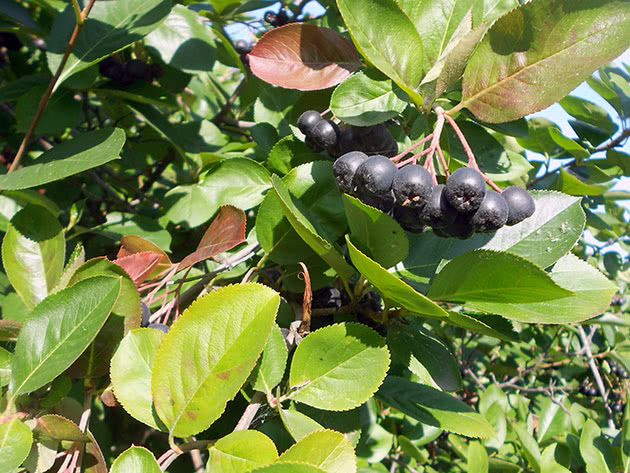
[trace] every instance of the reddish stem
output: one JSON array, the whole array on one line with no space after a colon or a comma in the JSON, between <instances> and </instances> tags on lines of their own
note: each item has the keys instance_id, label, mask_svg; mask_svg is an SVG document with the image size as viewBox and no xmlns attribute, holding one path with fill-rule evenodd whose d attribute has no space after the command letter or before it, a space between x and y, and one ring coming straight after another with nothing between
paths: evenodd
<instances>
[{"instance_id":1,"label":"reddish stem","mask_svg":"<svg viewBox=\"0 0 630 473\"><path fill-rule=\"evenodd\" d=\"M321 112L320 116L323 117L327 114L331 112L331 109L329 108L328 107L325 111Z\"/></svg>"},{"instance_id":2,"label":"reddish stem","mask_svg":"<svg viewBox=\"0 0 630 473\"><path fill-rule=\"evenodd\" d=\"M438 143L437 151L438 157L442 166L443 166L446 178L450 177L450 172L448 168L448 164L446 162L443 152L441 148Z\"/></svg>"},{"instance_id":3,"label":"reddish stem","mask_svg":"<svg viewBox=\"0 0 630 473\"><path fill-rule=\"evenodd\" d=\"M456 135L463 147L468 159L468 166L478 171L482 176L485 182L500 194L503 190L480 170L473 152L466 139L463 133L453 118L448 115L443 109L439 108L436 110L440 116L443 116L453 129Z\"/></svg>"},{"instance_id":4,"label":"reddish stem","mask_svg":"<svg viewBox=\"0 0 630 473\"><path fill-rule=\"evenodd\" d=\"M428 148L414 155L406 160L400 162L395 165L399 168L400 168L408 164L415 164L420 157L430 152L430 148Z\"/></svg>"},{"instance_id":5,"label":"reddish stem","mask_svg":"<svg viewBox=\"0 0 630 473\"><path fill-rule=\"evenodd\" d=\"M391 161L395 163L412 151L431 139L433 137L433 133L431 133L407 149L395 156L389 159L391 160Z\"/></svg>"}]
</instances>

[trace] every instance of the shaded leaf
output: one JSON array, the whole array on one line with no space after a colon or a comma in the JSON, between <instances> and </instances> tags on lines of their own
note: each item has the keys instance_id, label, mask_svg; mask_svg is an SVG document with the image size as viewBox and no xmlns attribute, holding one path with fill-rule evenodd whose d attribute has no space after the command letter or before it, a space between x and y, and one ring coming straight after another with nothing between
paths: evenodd
<instances>
[{"instance_id":1,"label":"shaded leaf","mask_svg":"<svg viewBox=\"0 0 630 473\"><path fill-rule=\"evenodd\" d=\"M358 55L353 45L341 35L333 30L302 23L292 23L280 28L274 28L262 36L248 56L251 70L259 78L274 85L286 88L302 90L314 90L323 89L336 85L361 66Z\"/></svg>"},{"instance_id":2,"label":"shaded leaf","mask_svg":"<svg viewBox=\"0 0 630 473\"><path fill-rule=\"evenodd\" d=\"M274 325L261 356L252 374L250 379L253 389L266 393L268 395L272 395L272 389L276 387L282 380L286 367L288 356L288 350L284 338L280 329L277 325Z\"/></svg>"},{"instance_id":3,"label":"shaded leaf","mask_svg":"<svg viewBox=\"0 0 630 473\"><path fill-rule=\"evenodd\" d=\"M57 415L49 414L48 415L44 415L36 419L37 421L34 431L59 441L64 440L79 442L85 442L89 441L89 436L80 430L79 426L67 418Z\"/></svg>"},{"instance_id":4,"label":"shaded leaf","mask_svg":"<svg viewBox=\"0 0 630 473\"><path fill-rule=\"evenodd\" d=\"M582 429L579 446L581 455L586 465L586 469L587 473L609 473L612 471L616 471L615 466L615 460L612 447L595 421L591 419L587 419Z\"/></svg>"}]
</instances>

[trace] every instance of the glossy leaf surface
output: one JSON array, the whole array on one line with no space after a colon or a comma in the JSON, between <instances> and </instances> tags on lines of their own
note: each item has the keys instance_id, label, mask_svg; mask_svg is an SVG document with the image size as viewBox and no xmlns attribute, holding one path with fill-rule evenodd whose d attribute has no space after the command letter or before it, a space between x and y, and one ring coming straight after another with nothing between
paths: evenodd
<instances>
[{"instance_id":1,"label":"glossy leaf surface","mask_svg":"<svg viewBox=\"0 0 630 473\"><path fill-rule=\"evenodd\" d=\"M148 450L142 447L132 446L119 455L113 463L110 473L161 473L161 470L153 454Z\"/></svg>"},{"instance_id":2,"label":"glossy leaf surface","mask_svg":"<svg viewBox=\"0 0 630 473\"><path fill-rule=\"evenodd\" d=\"M33 438L31 430L16 417L0 425L0 471L7 472L12 472L18 468L27 457L31 448Z\"/></svg>"},{"instance_id":3,"label":"glossy leaf surface","mask_svg":"<svg viewBox=\"0 0 630 473\"><path fill-rule=\"evenodd\" d=\"M251 471L256 468L273 463L278 457L278 453L272 440L263 433L253 430L245 430L243 431L235 431L217 441L209 450L209 454L207 465L207 470L217 473L245 473Z\"/></svg>"},{"instance_id":4,"label":"glossy leaf surface","mask_svg":"<svg viewBox=\"0 0 630 473\"><path fill-rule=\"evenodd\" d=\"M341 433L330 430L322 430L313 432L300 440L280 456L278 462L303 462L317 467L329 473L335 473L340 472L355 473L357 468L354 450L349 440Z\"/></svg>"}]
</instances>

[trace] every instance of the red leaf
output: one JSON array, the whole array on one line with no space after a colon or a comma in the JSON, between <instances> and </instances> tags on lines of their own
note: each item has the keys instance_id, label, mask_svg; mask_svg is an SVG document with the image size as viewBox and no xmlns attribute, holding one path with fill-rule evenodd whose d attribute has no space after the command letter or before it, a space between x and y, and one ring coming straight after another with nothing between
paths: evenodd
<instances>
[{"instance_id":1,"label":"red leaf","mask_svg":"<svg viewBox=\"0 0 630 473\"><path fill-rule=\"evenodd\" d=\"M246 217L242 210L232 206L226 205L219 208L219 213L212 222L206 231L196 251L184 258L179 264L179 271L199 262L210 258L218 254L228 250L245 241Z\"/></svg>"},{"instance_id":2,"label":"red leaf","mask_svg":"<svg viewBox=\"0 0 630 473\"><path fill-rule=\"evenodd\" d=\"M153 243L139 236L131 235L121 237L121 247L117 255L117 258L121 258L127 256L137 253L144 252L150 252L159 254L162 257L156 267L156 273L162 272L173 264L168 256L163 250Z\"/></svg>"},{"instance_id":3,"label":"red leaf","mask_svg":"<svg viewBox=\"0 0 630 473\"><path fill-rule=\"evenodd\" d=\"M282 27L273 29L264 34L248 56L251 70L259 78L271 84L285 88L303 90L318 90L334 86L342 81L362 65L357 51L353 44L338 33L330 29L302 23L293 23Z\"/></svg>"},{"instance_id":4,"label":"red leaf","mask_svg":"<svg viewBox=\"0 0 630 473\"><path fill-rule=\"evenodd\" d=\"M120 257L113 261L113 263L121 267L131 278L136 285L144 282L147 278L159 264L163 257L162 255L154 252L146 251L143 252L135 253Z\"/></svg>"}]
</instances>

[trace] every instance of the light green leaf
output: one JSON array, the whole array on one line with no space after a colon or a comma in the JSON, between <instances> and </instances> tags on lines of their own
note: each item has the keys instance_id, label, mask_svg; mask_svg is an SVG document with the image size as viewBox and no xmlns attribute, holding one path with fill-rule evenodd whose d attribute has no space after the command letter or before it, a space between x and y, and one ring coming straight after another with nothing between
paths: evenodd
<instances>
[{"instance_id":1,"label":"light green leaf","mask_svg":"<svg viewBox=\"0 0 630 473\"><path fill-rule=\"evenodd\" d=\"M569 95L558 102L566 112L581 121L589 124L607 132L611 135L617 131L618 127L611 118L606 110L599 106L587 100L580 97Z\"/></svg>"},{"instance_id":2,"label":"light green leaf","mask_svg":"<svg viewBox=\"0 0 630 473\"><path fill-rule=\"evenodd\" d=\"M182 5L175 5L168 17L154 30L145 38L145 44L155 49L166 64L187 72L204 71L211 71L215 60L216 50L214 46L215 36L211 27L204 23L204 18L192 10Z\"/></svg>"},{"instance_id":3,"label":"light green leaf","mask_svg":"<svg viewBox=\"0 0 630 473\"><path fill-rule=\"evenodd\" d=\"M537 442L524 424L519 423L509 425L516 435L520 449L529 466L537 473L541 473L541 454Z\"/></svg>"},{"instance_id":4,"label":"light green leaf","mask_svg":"<svg viewBox=\"0 0 630 473\"><path fill-rule=\"evenodd\" d=\"M354 450L349 440L341 433L330 430L322 430L313 432L303 438L282 454L278 460L279 463L288 462L303 462L317 467L329 473L355 473L357 468Z\"/></svg>"},{"instance_id":5,"label":"light green leaf","mask_svg":"<svg viewBox=\"0 0 630 473\"><path fill-rule=\"evenodd\" d=\"M17 190L40 186L84 171L104 164L118 157L125 142L125 132L118 128L106 128L82 134L72 140L64 142L45 152L32 164L17 170L13 173L0 176L0 190Z\"/></svg>"},{"instance_id":6,"label":"light green leaf","mask_svg":"<svg viewBox=\"0 0 630 473\"><path fill-rule=\"evenodd\" d=\"M278 176L274 175L272 178L272 182L275 193L279 200L286 218L294 229L306 243L344 279L349 278L354 272L333 244L319 234L315 227L298 207L294 199L289 192L288 188Z\"/></svg>"},{"instance_id":7,"label":"light green leaf","mask_svg":"<svg viewBox=\"0 0 630 473\"><path fill-rule=\"evenodd\" d=\"M416 291L410 286L389 272L377 263L366 256L355 247L347 236L346 238L350 257L352 261L361 274L367 278L369 282L373 284L383 297L411 311L421 314L442 317L446 316L446 311L422 294Z\"/></svg>"},{"instance_id":8,"label":"light green leaf","mask_svg":"<svg viewBox=\"0 0 630 473\"><path fill-rule=\"evenodd\" d=\"M385 268L391 267L407 257L409 249L409 241L403 229L393 218L377 209L363 203L357 198L344 194L343 203L353 239L357 243L378 263Z\"/></svg>"},{"instance_id":9,"label":"light green leaf","mask_svg":"<svg viewBox=\"0 0 630 473\"><path fill-rule=\"evenodd\" d=\"M335 116L347 124L358 126L369 126L379 124L396 116L404 110L407 105L405 94L392 83L393 82L374 70L368 70L356 73L337 86L331 97L330 107Z\"/></svg>"},{"instance_id":10,"label":"light green leaf","mask_svg":"<svg viewBox=\"0 0 630 473\"><path fill-rule=\"evenodd\" d=\"M515 331L511 322L500 316L492 314L476 314L460 312L448 311L447 321L452 324L465 329L470 330L506 341L516 341L520 338Z\"/></svg>"},{"instance_id":11,"label":"light green leaf","mask_svg":"<svg viewBox=\"0 0 630 473\"><path fill-rule=\"evenodd\" d=\"M390 360L385 340L372 329L364 325L355 323L343 323L324 327L307 336L298 346L294 354L290 370L289 385L293 391L290 395L291 399L322 409L336 411L353 409L366 401L376 390L383 380L389 367Z\"/></svg>"},{"instance_id":12,"label":"light green leaf","mask_svg":"<svg viewBox=\"0 0 630 473\"><path fill-rule=\"evenodd\" d=\"M288 355L288 350L281 331L277 325L274 325L262 355L253 371L250 379L253 389L271 395L273 390L281 381L285 372Z\"/></svg>"},{"instance_id":13,"label":"light green leaf","mask_svg":"<svg viewBox=\"0 0 630 473\"><path fill-rule=\"evenodd\" d=\"M400 362L407 367L413 357L428 371L433 381L443 390L453 392L461 389L462 380L457 362L443 342L422 327L421 323L412 319L403 324L393 323L389 328L387 334L388 343L394 360Z\"/></svg>"},{"instance_id":14,"label":"light green leaf","mask_svg":"<svg viewBox=\"0 0 630 473\"><path fill-rule=\"evenodd\" d=\"M268 171L262 166L253 160L242 158L233 158L221 162L207 171L204 178L197 184L176 187L169 191L166 196L167 203L174 202L167 212L168 219L175 223L185 221L191 227L195 227L205 222L213 216L222 205L232 205L241 209L247 210L258 205L264 199L264 194L271 186Z\"/></svg>"},{"instance_id":15,"label":"light green leaf","mask_svg":"<svg viewBox=\"0 0 630 473\"><path fill-rule=\"evenodd\" d=\"M209 450L209 456L207 464L207 470L216 473L246 473L263 466L273 463L278 457L278 453L272 440L263 433L253 430L246 430L242 431L235 431L217 441Z\"/></svg>"},{"instance_id":16,"label":"light green leaf","mask_svg":"<svg viewBox=\"0 0 630 473\"><path fill-rule=\"evenodd\" d=\"M466 469L467 473L488 473L489 467L489 459L485 448L479 441L469 442L467 462L467 467Z\"/></svg>"},{"instance_id":17,"label":"light green leaf","mask_svg":"<svg viewBox=\"0 0 630 473\"><path fill-rule=\"evenodd\" d=\"M10 390L13 397L33 391L51 381L71 365L92 342L107 319L120 292L120 278L94 277L49 296L35 308L21 330L17 340L12 367Z\"/></svg>"},{"instance_id":18,"label":"light green leaf","mask_svg":"<svg viewBox=\"0 0 630 473\"><path fill-rule=\"evenodd\" d=\"M585 0L577 6L573 0L538 0L528 2L504 16L495 23L476 50L469 61L464 74L462 106L466 107L479 119L487 122L496 123L514 120L547 107L566 95L591 75L593 71L620 55L630 42L630 4L622 0L611 1Z\"/></svg>"},{"instance_id":19,"label":"light green leaf","mask_svg":"<svg viewBox=\"0 0 630 473\"><path fill-rule=\"evenodd\" d=\"M405 414L423 423L466 436L478 438L488 438L494 436L494 431L486 419L461 401L443 392L425 385L418 384L396 376L388 376L375 396L391 406Z\"/></svg>"},{"instance_id":20,"label":"light green leaf","mask_svg":"<svg viewBox=\"0 0 630 473\"><path fill-rule=\"evenodd\" d=\"M165 423L172 435L179 436L193 435L206 429L223 413L227 402L234 397L248 377L265 345L279 306L279 295L268 287L253 283L222 287L198 299L181 315L166 335L159 347L153 363L151 384L155 408L161 420Z\"/></svg>"},{"instance_id":21,"label":"light green leaf","mask_svg":"<svg viewBox=\"0 0 630 473\"><path fill-rule=\"evenodd\" d=\"M161 473L162 471L153 454L148 450L142 447L132 446L119 455L113 463L110 473Z\"/></svg>"},{"instance_id":22,"label":"light green leaf","mask_svg":"<svg viewBox=\"0 0 630 473\"><path fill-rule=\"evenodd\" d=\"M96 63L105 57L124 48L130 44L140 40L159 25L170 12L172 5L169 0L114 0L106 2L95 2L89 16L76 40L75 44L57 84L59 85L72 75ZM56 18L49 36L47 57L50 70L54 73L60 64L67 45L75 26L75 18L72 6L68 5L64 11Z\"/></svg>"},{"instance_id":23,"label":"light green leaf","mask_svg":"<svg viewBox=\"0 0 630 473\"><path fill-rule=\"evenodd\" d=\"M2 262L9 280L28 308L32 309L52 291L62 274L65 254L65 243L62 227L54 216L42 206L28 205L13 217L2 243Z\"/></svg>"},{"instance_id":24,"label":"light green leaf","mask_svg":"<svg viewBox=\"0 0 630 473\"><path fill-rule=\"evenodd\" d=\"M590 153L579 144L578 142L563 135L561 131L554 127L549 129L549 134L556 144L566 151L571 155L578 159L584 160L590 157Z\"/></svg>"},{"instance_id":25,"label":"light green leaf","mask_svg":"<svg viewBox=\"0 0 630 473\"><path fill-rule=\"evenodd\" d=\"M284 175L288 173L293 169L303 164L319 160L321 157L294 136L290 135L283 138L274 145L269 153L266 164L266 167L272 171Z\"/></svg>"},{"instance_id":26,"label":"light green leaf","mask_svg":"<svg viewBox=\"0 0 630 473\"><path fill-rule=\"evenodd\" d=\"M4 348L0 346L0 387L6 386L9 382L11 374L11 366L12 362L13 354Z\"/></svg>"},{"instance_id":27,"label":"light green leaf","mask_svg":"<svg viewBox=\"0 0 630 473\"><path fill-rule=\"evenodd\" d=\"M590 184L582 181L574 174L564 169L560 169L558 176L553 185L554 189L569 195L581 196L586 195L598 196L603 194L611 188L615 184L612 181L607 184Z\"/></svg>"},{"instance_id":28,"label":"light green leaf","mask_svg":"<svg viewBox=\"0 0 630 473\"><path fill-rule=\"evenodd\" d=\"M0 425L0 471L10 473L17 469L27 457L30 451L33 439L31 430L17 418L13 418Z\"/></svg>"},{"instance_id":29,"label":"light green leaf","mask_svg":"<svg viewBox=\"0 0 630 473\"><path fill-rule=\"evenodd\" d=\"M303 463L297 462L292 462L290 463L277 463L264 467L254 470L250 473L327 473L323 470L314 466Z\"/></svg>"},{"instance_id":30,"label":"light green leaf","mask_svg":"<svg viewBox=\"0 0 630 473\"><path fill-rule=\"evenodd\" d=\"M53 467L57 457L59 442L55 440L45 437L40 437L37 442L33 443L29 455L23 463L23 465L29 472L36 473L43 473L48 471Z\"/></svg>"},{"instance_id":31,"label":"light green leaf","mask_svg":"<svg viewBox=\"0 0 630 473\"><path fill-rule=\"evenodd\" d=\"M89 442L89 436L80 430L79 426L72 421L60 415L48 414L37 418L37 423L34 429L35 432L46 436L52 439L60 441L65 440L76 442Z\"/></svg>"},{"instance_id":32,"label":"light green leaf","mask_svg":"<svg viewBox=\"0 0 630 473\"><path fill-rule=\"evenodd\" d=\"M572 254L568 254L558 261L549 274L556 283L567 290L574 292L574 295L558 299L535 303L499 303L475 301L466 305L485 312L500 314L506 318L522 322L560 324L580 322L600 314L606 310L617 288L596 269Z\"/></svg>"},{"instance_id":33,"label":"light green leaf","mask_svg":"<svg viewBox=\"0 0 630 473\"><path fill-rule=\"evenodd\" d=\"M624 473L630 472L630 403L626 403L626 407L624 413L622 421L622 427L620 440L621 444L620 446L621 460Z\"/></svg>"},{"instance_id":34,"label":"light green leaf","mask_svg":"<svg viewBox=\"0 0 630 473\"><path fill-rule=\"evenodd\" d=\"M595 421L591 419L587 419L582 429L579 445L581 455L586 465L586 469L587 473L608 473L615 471L615 462L613 450L610 444Z\"/></svg>"},{"instance_id":35,"label":"light green leaf","mask_svg":"<svg viewBox=\"0 0 630 473\"><path fill-rule=\"evenodd\" d=\"M140 328L131 331L124 337L113 356L111 360L110 375L116 399L132 417L158 430L164 429L163 425L156 416L151 393L151 377L153 360L163 337L162 331L145 328Z\"/></svg>"},{"instance_id":36,"label":"light green leaf","mask_svg":"<svg viewBox=\"0 0 630 473\"><path fill-rule=\"evenodd\" d=\"M572 292L563 288L553 281L546 272L522 257L510 253L485 250L476 250L458 256L448 263L436 276L429 290L428 295L432 299L448 301L471 301L513 303L537 302L562 298L572 295Z\"/></svg>"},{"instance_id":37,"label":"light green leaf","mask_svg":"<svg viewBox=\"0 0 630 473\"><path fill-rule=\"evenodd\" d=\"M282 423L287 431L297 442L314 431L322 430L325 428L312 418L293 408L288 409L281 409L279 413Z\"/></svg>"},{"instance_id":38,"label":"light green leaf","mask_svg":"<svg viewBox=\"0 0 630 473\"><path fill-rule=\"evenodd\" d=\"M555 459L555 451L558 444L552 444L545 448L542 453L540 461L541 473L570 473L570 470L559 464Z\"/></svg>"}]
</instances>

